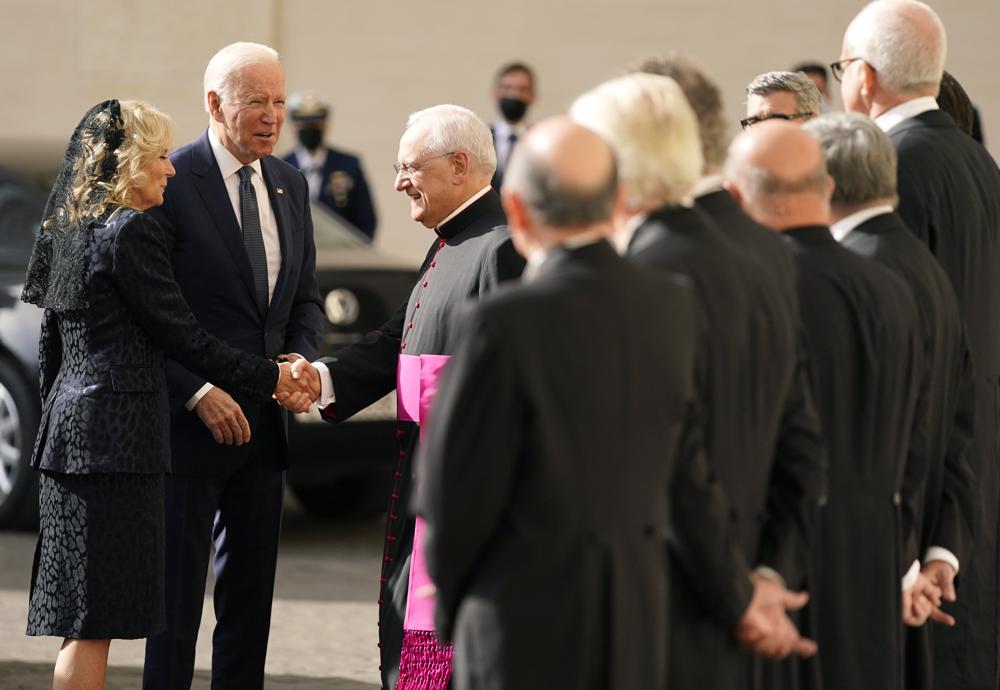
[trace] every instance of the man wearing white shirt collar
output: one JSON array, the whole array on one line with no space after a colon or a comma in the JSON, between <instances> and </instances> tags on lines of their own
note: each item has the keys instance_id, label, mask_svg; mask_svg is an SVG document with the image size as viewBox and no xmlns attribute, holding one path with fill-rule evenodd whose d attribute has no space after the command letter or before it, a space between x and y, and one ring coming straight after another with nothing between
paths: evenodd
<instances>
[{"instance_id":1,"label":"man wearing white shirt collar","mask_svg":"<svg viewBox=\"0 0 1000 690\"><path fill-rule=\"evenodd\" d=\"M936 100L946 58L947 38L942 22L930 7L914 0L880 0L865 7L846 29L840 60L834 65L835 76L842 79L842 94L846 110L866 115L889 135L898 156L897 191L899 198L897 213L908 228L929 247L954 286L975 372L976 428L972 446L971 463L977 485L983 493L977 535L966 534L965 545L975 558L956 553L963 565L957 603L949 608L959 622L954 630L939 630L934 634L933 675L922 687L996 687L996 670L1000 663L1000 576L997 535L1000 516L997 486L1000 482L996 420L992 412L1000 400L1000 335L995 328L1000 289L996 268L1000 263L1000 172L991 156L976 141L970 141L949 116L937 108Z\"/></svg>"},{"instance_id":2,"label":"man wearing white shirt collar","mask_svg":"<svg viewBox=\"0 0 1000 690\"><path fill-rule=\"evenodd\" d=\"M494 93L499 117L494 120L490 126L496 151L497 167L491 183L494 188L499 190L511 154L517 142L527 131L527 113L535 99L535 76L533 71L527 64L520 62L513 62L505 65L498 71L495 82Z\"/></svg>"}]
</instances>

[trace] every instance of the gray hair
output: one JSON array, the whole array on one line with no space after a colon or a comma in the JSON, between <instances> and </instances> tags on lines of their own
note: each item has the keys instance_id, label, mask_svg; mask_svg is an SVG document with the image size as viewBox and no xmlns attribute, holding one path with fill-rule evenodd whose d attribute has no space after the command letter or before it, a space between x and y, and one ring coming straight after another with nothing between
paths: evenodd
<instances>
[{"instance_id":1,"label":"gray hair","mask_svg":"<svg viewBox=\"0 0 1000 690\"><path fill-rule=\"evenodd\" d=\"M821 111L821 94L813 81L804 72L772 71L760 75L753 79L746 87L746 93L748 97L753 95L762 96L777 92L787 92L792 94L795 100L796 114L805 114L818 115Z\"/></svg>"},{"instance_id":2,"label":"gray hair","mask_svg":"<svg viewBox=\"0 0 1000 690\"><path fill-rule=\"evenodd\" d=\"M275 64L280 65L279 55L274 49L262 44L247 42L238 42L229 45L218 51L210 60L206 68L203 79L204 97L204 104L206 111L210 113L207 94L214 91L222 101L226 101L234 84L234 77L243 69L249 66L259 64Z\"/></svg>"},{"instance_id":3,"label":"gray hair","mask_svg":"<svg viewBox=\"0 0 1000 690\"><path fill-rule=\"evenodd\" d=\"M854 113L837 113L822 116L805 124L803 128L817 140L826 160L827 168L836 185L830 203L849 207L865 205L878 200L891 199L895 202L897 178L897 157L890 138L868 118Z\"/></svg>"},{"instance_id":4,"label":"gray hair","mask_svg":"<svg viewBox=\"0 0 1000 690\"><path fill-rule=\"evenodd\" d=\"M692 60L677 52L672 52L664 57L650 57L637 64L631 71L656 74L674 79L683 91L693 109L698 121L703 156L706 170L721 167L725 160L729 141L728 128L721 92L717 84L706 75Z\"/></svg>"},{"instance_id":5,"label":"gray hair","mask_svg":"<svg viewBox=\"0 0 1000 690\"><path fill-rule=\"evenodd\" d=\"M932 89L936 92L942 78L947 50L947 38L944 26L937 14L925 3L914 0L877 0L866 5L850 24L845 34L844 47L848 57L861 58L876 70L880 86L890 93L900 95ZM925 11L933 27L931 37L926 36L914 22L912 13Z\"/></svg>"},{"instance_id":6,"label":"gray hair","mask_svg":"<svg viewBox=\"0 0 1000 690\"><path fill-rule=\"evenodd\" d=\"M587 188L567 185L537 154L525 147L518 147L512 152L511 159L504 176L504 186L516 192L538 221L551 227L562 228L582 228L611 220L618 188L617 167L612 156L609 175L600 184Z\"/></svg>"},{"instance_id":7,"label":"gray hair","mask_svg":"<svg viewBox=\"0 0 1000 690\"><path fill-rule=\"evenodd\" d=\"M616 156L620 181L627 193L626 203L631 210L650 209L678 203L688 195L701 174L703 160L696 118L683 92L673 79L659 75L636 73L608 81L579 97L570 108L570 118L601 135L611 147Z\"/></svg>"},{"instance_id":8,"label":"gray hair","mask_svg":"<svg viewBox=\"0 0 1000 690\"><path fill-rule=\"evenodd\" d=\"M489 128L473 111L460 106L449 104L442 104L411 113L408 118L404 132L419 124L426 124L428 133L424 145L425 153L440 154L462 150L468 152L478 173L486 177L492 177L497 165L496 156L492 135Z\"/></svg>"}]
</instances>

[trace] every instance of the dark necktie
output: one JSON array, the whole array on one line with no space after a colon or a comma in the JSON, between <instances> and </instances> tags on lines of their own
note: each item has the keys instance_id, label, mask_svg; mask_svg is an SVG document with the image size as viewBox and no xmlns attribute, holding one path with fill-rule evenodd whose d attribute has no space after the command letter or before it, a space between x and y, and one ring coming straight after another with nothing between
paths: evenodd
<instances>
[{"instance_id":1,"label":"dark necktie","mask_svg":"<svg viewBox=\"0 0 1000 690\"><path fill-rule=\"evenodd\" d=\"M509 163L513 150L516 144L518 139L518 135L513 131L511 131L508 137L508 144L506 156L504 162L504 168L506 168Z\"/></svg>"},{"instance_id":2,"label":"dark necktie","mask_svg":"<svg viewBox=\"0 0 1000 690\"><path fill-rule=\"evenodd\" d=\"M253 274L254 283L258 306L262 314L266 313L268 305L268 283L267 260L265 248L263 240L256 193L251 181L253 170L250 166L244 166L239 170L240 182L239 193L242 229L245 248Z\"/></svg>"}]
</instances>

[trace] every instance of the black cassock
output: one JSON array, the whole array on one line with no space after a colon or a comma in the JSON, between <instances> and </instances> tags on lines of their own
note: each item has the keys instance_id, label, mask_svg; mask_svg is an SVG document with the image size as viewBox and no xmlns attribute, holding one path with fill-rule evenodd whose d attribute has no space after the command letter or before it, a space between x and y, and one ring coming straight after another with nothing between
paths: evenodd
<instances>
[{"instance_id":1,"label":"black cassock","mask_svg":"<svg viewBox=\"0 0 1000 690\"><path fill-rule=\"evenodd\" d=\"M825 485L825 459L817 415L808 390L797 316L791 312L789 290L771 277L761 261L742 252L700 210L674 206L651 213L638 228L629 247L629 256L637 263L688 276L694 285L703 319L698 385L707 416L706 445L709 460L729 500L745 557L752 566L767 566L781 574L793 588L802 584L808 562L809 535ZM711 595L696 578L675 567L671 598L670 683L677 688L745 688L753 686L750 659L735 645L730 630L709 616Z\"/></svg>"},{"instance_id":2,"label":"black cassock","mask_svg":"<svg viewBox=\"0 0 1000 690\"><path fill-rule=\"evenodd\" d=\"M499 197L491 190L437 230L438 235L420 270L420 276L409 299L389 321L357 343L321 359L331 372L336 402L323 411L331 421L342 421L380 399L396 387L399 355L451 354L454 341L448 325L454 310L468 300L478 298L496 288L499 283L518 277L525 264L510 242ZM390 690L396 686L409 578L414 522L410 508L413 461L420 433L415 422L399 422L399 457L390 501L379 600L379 632L382 684Z\"/></svg>"},{"instance_id":3,"label":"black cassock","mask_svg":"<svg viewBox=\"0 0 1000 690\"><path fill-rule=\"evenodd\" d=\"M937 627L934 632L934 687L943 690L1000 688L1000 582L998 530L1000 519L1000 459L998 455L998 428L1000 424L1000 220L1000 172L988 151L961 131L948 115L936 109L905 120L888 132L898 153L899 215L916 236L925 242L953 283L972 356L975 387L975 428L970 460L979 492L982 517L971 554L960 564L957 604L948 608L958 620L956 628Z\"/></svg>"},{"instance_id":4,"label":"black cassock","mask_svg":"<svg viewBox=\"0 0 1000 690\"><path fill-rule=\"evenodd\" d=\"M924 338L913 296L905 282L896 273L839 246L825 226L795 228L782 233L793 249L798 269L799 300L814 398L820 414L829 456L829 492L819 520L810 585L820 653L807 664L819 664L823 687L898 690L902 684L903 626L901 619L901 579L916 556L916 544L906 547L927 468L926 443L913 440L916 420L924 408L925 365Z\"/></svg>"},{"instance_id":5,"label":"black cassock","mask_svg":"<svg viewBox=\"0 0 1000 690\"><path fill-rule=\"evenodd\" d=\"M429 524L426 555L438 592L438 630L455 638L455 690L664 689L669 567L664 556L668 540L706 590L714 592L713 612L728 625L736 623L750 599L747 571L718 486L711 478L692 416L695 402L696 302L685 281L629 264L602 241L574 249L554 248L531 282L504 288L478 303L441 385L419 465L417 507ZM673 528L668 536L668 513L673 514Z\"/></svg>"},{"instance_id":6,"label":"black cassock","mask_svg":"<svg viewBox=\"0 0 1000 690\"><path fill-rule=\"evenodd\" d=\"M914 236L895 213L886 213L862 223L842 240L842 246L885 265L900 275L910 288L917 304L925 341L927 368L929 375L925 428L926 440L930 462L922 504L917 507L919 520L919 557L923 558L930 546L947 548L963 562L970 553L977 504L975 483L969 461L974 393L971 364L955 294L946 274L925 245ZM933 686L931 671L931 625L906 629L906 687L912 690L930 690Z\"/></svg>"}]
</instances>

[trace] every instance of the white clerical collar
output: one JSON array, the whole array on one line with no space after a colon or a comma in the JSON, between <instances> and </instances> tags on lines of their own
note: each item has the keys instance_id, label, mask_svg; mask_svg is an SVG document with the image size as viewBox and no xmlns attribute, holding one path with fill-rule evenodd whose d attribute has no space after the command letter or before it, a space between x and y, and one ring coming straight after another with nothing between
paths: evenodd
<instances>
[{"instance_id":1,"label":"white clerical collar","mask_svg":"<svg viewBox=\"0 0 1000 690\"><path fill-rule=\"evenodd\" d=\"M244 166L221 142L215 132L213 127L209 126L209 141L223 180L236 173ZM258 175L262 175L260 160L258 159L249 164Z\"/></svg>"},{"instance_id":2,"label":"white clerical collar","mask_svg":"<svg viewBox=\"0 0 1000 690\"><path fill-rule=\"evenodd\" d=\"M601 230L592 230L570 235L556 246L571 250L598 243L607 239L605 232ZM522 273L522 282L531 282L536 278L541 267L549 257L552 250L537 249L526 258L526 265Z\"/></svg>"},{"instance_id":3,"label":"white clerical collar","mask_svg":"<svg viewBox=\"0 0 1000 690\"><path fill-rule=\"evenodd\" d=\"M894 209L891 205L885 204L866 208L851 214L830 225L831 233L837 242L841 242L855 229L862 224L871 219L884 214L892 213Z\"/></svg>"},{"instance_id":4,"label":"white clerical collar","mask_svg":"<svg viewBox=\"0 0 1000 690\"><path fill-rule=\"evenodd\" d=\"M874 121L879 128L888 133L892 129L905 120L915 117L925 112L940 109L934 97L926 96L912 99L894 107L878 116Z\"/></svg>"},{"instance_id":5,"label":"white clerical collar","mask_svg":"<svg viewBox=\"0 0 1000 690\"><path fill-rule=\"evenodd\" d=\"M453 219L463 211L491 190L491 186L489 184L464 202L436 226L437 229L443 226Z\"/></svg>"}]
</instances>

